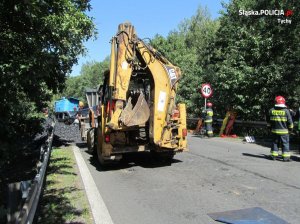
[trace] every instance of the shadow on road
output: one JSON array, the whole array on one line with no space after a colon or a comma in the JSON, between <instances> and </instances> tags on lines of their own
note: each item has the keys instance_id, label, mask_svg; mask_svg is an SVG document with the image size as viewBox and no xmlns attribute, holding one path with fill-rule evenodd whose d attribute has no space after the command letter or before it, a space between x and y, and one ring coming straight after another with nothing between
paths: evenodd
<instances>
[{"instance_id":1,"label":"shadow on road","mask_svg":"<svg viewBox=\"0 0 300 224\"><path fill-rule=\"evenodd\" d=\"M190 137L194 137L204 139L211 139L215 137L218 137L216 136L210 137L206 136L206 133L205 135L197 134L192 133L191 135L190 133Z\"/></svg>"},{"instance_id":2,"label":"shadow on road","mask_svg":"<svg viewBox=\"0 0 300 224\"><path fill-rule=\"evenodd\" d=\"M259 145L264 147L269 148L271 149L272 143L272 139L270 138L256 138L255 141L256 139L255 143L251 143L249 144L254 144ZM289 143L290 147L290 151L295 154L300 154L300 146L295 139L289 141L291 142ZM244 141L245 143L245 140Z\"/></svg>"},{"instance_id":3,"label":"shadow on road","mask_svg":"<svg viewBox=\"0 0 300 224\"><path fill-rule=\"evenodd\" d=\"M81 143L76 143L76 146L81 149L83 149L87 148L87 143L85 142L79 142Z\"/></svg>"},{"instance_id":4,"label":"shadow on road","mask_svg":"<svg viewBox=\"0 0 300 224\"><path fill-rule=\"evenodd\" d=\"M272 160L270 156L269 155L261 154L260 155L245 153L241 153L245 156L247 156L252 157L265 159ZM291 160L294 161L300 161L300 158L297 156L291 155ZM277 160L282 160L282 157L280 156L278 156Z\"/></svg>"},{"instance_id":5,"label":"shadow on road","mask_svg":"<svg viewBox=\"0 0 300 224\"><path fill-rule=\"evenodd\" d=\"M57 148L64 146L63 147L69 146L75 141L63 139L56 135L55 134L53 139L52 146L52 147Z\"/></svg>"},{"instance_id":6,"label":"shadow on road","mask_svg":"<svg viewBox=\"0 0 300 224\"><path fill-rule=\"evenodd\" d=\"M296 161L300 162L298 161L300 161L300 157L292 155L291 158L291 160Z\"/></svg>"},{"instance_id":7,"label":"shadow on road","mask_svg":"<svg viewBox=\"0 0 300 224\"><path fill-rule=\"evenodd\" d=\"M270 159L269 155L262 154L258 155L256 154L242 153L244 156L252 157L266 159L270 160Z\"/></svg>"},{"instance_id":8,"label":"shadow on road","mask_svg":"<svg viewBox=\"0 0 300 224\"><path fill-rule=\"evenodd\" d=\"M106 172L104 171L118 170L132 168L138 166L145 168L156 168L170 166L175 163L179 163L183 161L175 159L168 160L158 159L153 156L150 152L141 152L137 153L132 153L124 154L122 159L119 162L110 164L102 167L97 158L97 156L91 156L89 160L91 165L92 165L99 171ZM86 153L90 154L90 153L86 151Z\"/></svg>"}]
</instances>

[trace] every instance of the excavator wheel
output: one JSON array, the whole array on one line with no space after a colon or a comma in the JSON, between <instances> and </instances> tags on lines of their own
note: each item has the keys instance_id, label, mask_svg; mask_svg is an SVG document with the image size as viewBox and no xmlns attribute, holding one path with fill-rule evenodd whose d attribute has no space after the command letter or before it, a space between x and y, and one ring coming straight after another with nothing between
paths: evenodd
<instances>
[{"instance_id":1,"label":"excavator wheel","mask_svg":"<svg viewBox=\"0 0 300 224\"><path fill-rule=\"evenodd\" d=\"M97 152L98 160L101 166L104 167L110 164L110 161L104 160L104 159L101 152L99 153L98 149Z\"/></svg>"},{"instance_id":2,"label":"excavator wheel","mask_svg":"<svg viewBox=\"0 0 300 224\"><path fill-rule=\"evenodd\" d=\"M103 137L100 129L99 127L97 130L97 140L98 138L97 145L97 157L99 162L101 166L103 166L107 165L106 159L105 161L102 154L102 151Z\"/></svg>"},{"instance_id":3,"label":"excavator wheel","mask_svg":"<svg viewBox=\"0 0 300 224\"><path fill-rule=\"evenodd\" d=\"M94 153L98 155L97 156L99 162L102 167L105 167L110 165L115 162L118 162L118 160L104 159L103 155L102 154L103 137L100 129L98 127L97 130L97 141L96 148L97 153Z\"/></svg>"},{"instance_id":4,"label":"excavator wheel","mask_svg":"<svg viewBox=\"0 0 300 224\"><path fill-rule=\"evenodd\" d=\"M93 152L94 154L95 146L95 128L90 128L87 132L87 144L88 152L92 154Z\"/></svg>"}]
</instances>

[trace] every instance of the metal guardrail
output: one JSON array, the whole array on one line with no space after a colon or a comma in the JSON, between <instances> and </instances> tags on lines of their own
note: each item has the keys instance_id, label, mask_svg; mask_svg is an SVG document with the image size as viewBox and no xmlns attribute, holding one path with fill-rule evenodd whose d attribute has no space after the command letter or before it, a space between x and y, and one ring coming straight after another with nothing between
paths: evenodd
<instances>
[{"instance_id":1,"label":"metal guardrail","mask_svg":"<svg viewBox=\"0 0 300 224\"><path fill-rule=\"evenodd\" d=\"M265 121L251 121L239 120L235 120L234 124L233 125L233 130L230 131L230 133L234 133L234 135L243 136L253 136L260 137L269 138L271 137L271 133L269 129L268 130L267 122ZM213 121L213 125L214 133L219 133L223 122L223 119L215 118ZM192 130L196 128L199 118L187 118L187 127Z\"/></svg>"},{"instance_id":2,"label":"metal guardrail","mask_svg":"<svg viewBox=\"0 0 300 224\"><path fill-rule=\"evenodd\" d=\"M40 167L38 174L35 177L32 184L29 189L28 196L26 199L24 204L20 212L20 214L17 220L16 219L16 223L21 224L28 224L33 222L34 218L36 212L40 197L45 178L46 170L49 162L50 154L51 156L52 143L54 135L55 123L53 122L51 126L52 128L51 133L49 133L49 136L46 142L46 146L42 146L41 151L43 151L43 153L41 153L41 157L42 163L39 167Z\"/></svg>"},{"instance_id":3,"label":"metal guardrail","mask_svg":"<svg viewBox=\"0 0 300 224\"><path fill-rule=\"evenodd\" d=\"M236 125L240 125L246 127L251 127L262 128L266 128L267 126L267 122L265 121L248 121L236 120L235 123Z\"/></svg>"},{"instance_id":4,"label":"metal guardrail","mask_svg":"<svg viewBox=\"0 0 300 224\"><path fill-rule=\"evenodd\" d=\"M239 126L247 127L260 128L266 128L267 126L267 122L265 121L247 121L239 120L235 120L235 121L234 125ZM214 119L214 123L221 124L222 124L223 120L224 119ZM187 118L187 121L193 121L195 122L199 120L199 118Z\"/></svg>"}]
</instances>

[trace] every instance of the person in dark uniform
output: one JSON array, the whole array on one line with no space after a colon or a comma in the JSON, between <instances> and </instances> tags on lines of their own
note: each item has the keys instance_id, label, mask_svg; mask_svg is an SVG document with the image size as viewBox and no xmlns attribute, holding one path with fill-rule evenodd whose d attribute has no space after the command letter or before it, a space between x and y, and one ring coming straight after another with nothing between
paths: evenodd
<instances>
[{"instance_id":1,"label":"person in dark uniform","mask_svg":"<svg viewBox=\"0 0 300 224\"><path fill-rule=\"evenodd\" d=\"M274 161L278 156L278 145L282 144L282 153L283 161L290 161L289 138L289 133L293 128L293 123L291 115L285 104L285 99L281 96L277 96L275 99L276 103L274 107L275 108L270 109L268 119L268 125L271 129L271 130L273 137L273 141L271 149L271 157Z\"/></svg>"},{"instance_id":2,"label":"person in dark uniform","mask_svg":"<svg viewBox=\"0 0 300 224\"><path fill-rule=\"evenodd\" d=\"M300 154L300 107L298 103L298 107L295 113L295 119L293 120L297 121L297 127L298 139L299 143L299 147L298 149Z\"/></svg>"},{"instance_id":3,"label":"person in dark uniform","mask_svg":"<svg viewBox=\"0 0 300 224\"><path fill-rule=\"evenodd\" d=\"M213 106L211 102L209 102L206 104L207 108L205 111L205 120L204 120L206 131L208 137L212 137L213 135L212 122L213 124L213 113L212 106Z\"/></svg>"}]
</instances>

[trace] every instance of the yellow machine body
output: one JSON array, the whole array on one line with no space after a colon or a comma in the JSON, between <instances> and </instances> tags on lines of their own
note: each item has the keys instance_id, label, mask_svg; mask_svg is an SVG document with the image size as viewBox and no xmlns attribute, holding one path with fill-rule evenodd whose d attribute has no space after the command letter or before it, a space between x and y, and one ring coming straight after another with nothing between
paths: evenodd
<instances>
[{"instance_id":1,"label":"yellow machine body","mask_svg":"<svg viewBox=\"0 0 300 224\"><path fill-rule=\"evenodd\" d=\"M142 151L153 151L158 153L163 153L171 158L176 152L187 151L187 146L186 111L185 104L176 104L175 99L178 82L181 76L181 72L179 68L173 65L157 51L138 37L133 26L129 23L124 23L119 25L117 34L112 38L111 45L111 53L110 70L105 73L104 77L104 81L101 89L97 133L97 154L100 162L103 163L113 160L119 160L123 153Z\"/></svg>"}]
</instances>

